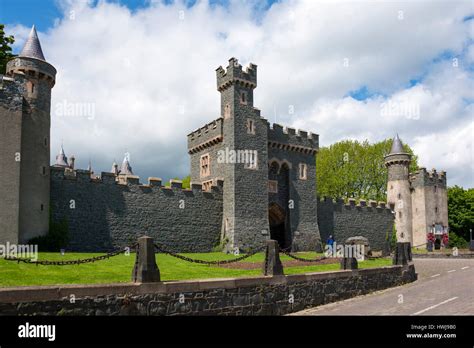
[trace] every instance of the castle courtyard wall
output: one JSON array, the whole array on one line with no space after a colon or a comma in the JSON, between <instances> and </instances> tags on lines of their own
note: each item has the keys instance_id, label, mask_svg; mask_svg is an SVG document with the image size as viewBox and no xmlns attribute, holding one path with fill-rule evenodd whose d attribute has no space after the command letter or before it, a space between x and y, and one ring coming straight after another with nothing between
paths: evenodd
<instances>
[{"instance_id":1,"label":"castle courtyard wall","mask_svg":"<svg viewBox=\"0 0 474 348\"><path fill-rule=\"evenodd\" d=\"M361 201L359 205L355 205L355 200L350 200L348 204L344 204L343 200L339 199L334 202L331 198L326 198L318 202L318 221L321 237L324 243L330 235L333 235L337 243L344 243L347 238L357 236L362 236L368 239L371 250L387 252L388 250L394 222L394 217L390 209L383 204L376 205L374 201L367 205L365 201Z\"/></svg>"},{"instance_id":2,"label":"castle courtyard wall","mask_svg":"<svg viewBox=\"0 0 474 348\"><path fill-rule=\"evenodd\" d=\"M211 192L203 192L200 185L193 185L191 190L182 189L180 183L172 184L171 188L161 187L161 181L151 179L148 185L140 185L138 177L128 177L126 185L118 184L111 173L102 173L102 179L91 179L88 171L77 170L75 176L64 175L64 169L51 167L51 193L52 219L56 222L67 221L70 237L69 250L94 252L117 249L134 243L139 236L147 235L170 250L182 252L210 252L219 242L222 220L222 186L213 186Z\"/></svg>"}]
</instances>

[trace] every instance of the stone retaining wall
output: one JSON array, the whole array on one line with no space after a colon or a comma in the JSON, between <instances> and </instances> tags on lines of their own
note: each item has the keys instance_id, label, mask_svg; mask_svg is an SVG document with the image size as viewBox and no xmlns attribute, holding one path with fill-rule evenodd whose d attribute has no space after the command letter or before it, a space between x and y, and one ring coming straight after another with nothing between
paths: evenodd
<instances>
[{"instance_id":1,"label":"stone retaining wall","mask_svg":"<svg viewBox=\"0 0 474 348\"><path fill-rule=\"evenodd\" d=\"M150 283L146 284L121 284L58 286L13 288L0 289L0 315L222 315L283 315L308 308L365 294L416 280L416 274L413 264L406 266L393 266L377 268L268 277L261 277ZM73 295L76 303L70 302Z\"/></svg>"}]
</instances>

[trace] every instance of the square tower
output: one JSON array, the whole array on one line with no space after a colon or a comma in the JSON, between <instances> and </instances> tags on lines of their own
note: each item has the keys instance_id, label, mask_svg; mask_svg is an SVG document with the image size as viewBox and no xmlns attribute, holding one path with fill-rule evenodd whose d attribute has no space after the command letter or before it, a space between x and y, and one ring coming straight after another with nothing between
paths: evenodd
<instances>
[{"instance_id":1,"label":"square tower","mask_svg":"<svg viewBox=\"0 0 474 348\"><path fill-rule=\"evenodd\" d=\"M436 238L441 240L443 233L448 233L448 212L446 172L437 173L435 169L428 173L425 168L420 168L419 170L411 174L410 179L412 189L413 231L413 246L425 247L427 240L427 233L433 230Z\"/></svg>"}]
</instances>

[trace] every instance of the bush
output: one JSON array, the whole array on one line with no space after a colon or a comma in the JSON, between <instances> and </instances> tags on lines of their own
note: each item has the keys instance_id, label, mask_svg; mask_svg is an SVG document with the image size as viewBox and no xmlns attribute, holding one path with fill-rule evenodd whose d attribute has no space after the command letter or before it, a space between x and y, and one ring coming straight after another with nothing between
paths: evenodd
<instances>
[{"instance_id":1,"label":"bush","mask_svg":"<svg viewBox=\"0 0 474 348\"><path fill-rule=\"evenodd\" d=\"M55 252L67 246L69 242L69 234L67 221L65 220L58 223L50 220L50 228L48 234L41 236L33 238L27 243L31 244L37 244L39 251L46 251Z\"/></svg>"},{"instance_id":2,"label":"bush","mask_svg":"<svg viewBox=\"0 0 474 348\"><path fill-rule=\"evenodd\" d=\"M468 242L463 238L452 232L450 232L449 235L449 247L451 248L456 247L459 249L469 248Z\"/></svg>"}]
</instances>

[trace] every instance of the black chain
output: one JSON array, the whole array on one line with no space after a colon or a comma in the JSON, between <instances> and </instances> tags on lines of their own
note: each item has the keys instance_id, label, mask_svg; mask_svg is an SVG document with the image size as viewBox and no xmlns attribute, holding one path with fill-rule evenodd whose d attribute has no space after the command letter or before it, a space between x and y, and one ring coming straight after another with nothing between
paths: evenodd
<instances>
[{"instance_id":1,"label":"black chain","mask_svg":"<svg viewBox=\"0 0 474 348\"><path fill-rule=\"evenodd\" d=\"M28 258L6 257L5 256L5 260L10 261L16 261L19 263L21 262L29 264L44 265L64 266L65 265L76 265L88 263L92 263L98 261L104 260L124 253L133 249L137 247L138 243L131 246L111 252L107 253L107 254L90 258L74 260L62 261L46 261L48 260L41 261L37 261L39 260L34 261Z\"/></svg>"},{"instance_id":2,"label":"black chain","mask_svg":"<svg viewBox=\"0 0 474 348\"><path fill-rule=\"evenodd\" d=\"M208 260L195 259L178 254L170 251L157 244L153 244L159 253L160 252L185 261L194 263L212 265L217 265L228 264L241 261L250 257L262 251L267 247L263 246L252 251L240 257L233 259L229 260L207 261Z\"/></svg>"},{"instance_id":3,"label":"black chain","mask_svg":"<svg viewBox=\"0 0 474 348\"><path fill-rule=\"evenodd\" d=\"M308 259L300 257L297 256L287 251L286 250L288 249L284 249L280 250L286 255L296 260L304 262L319 262L328 258L324 256L320 258L314 259Z\"/></svg>"}]
</instances>

